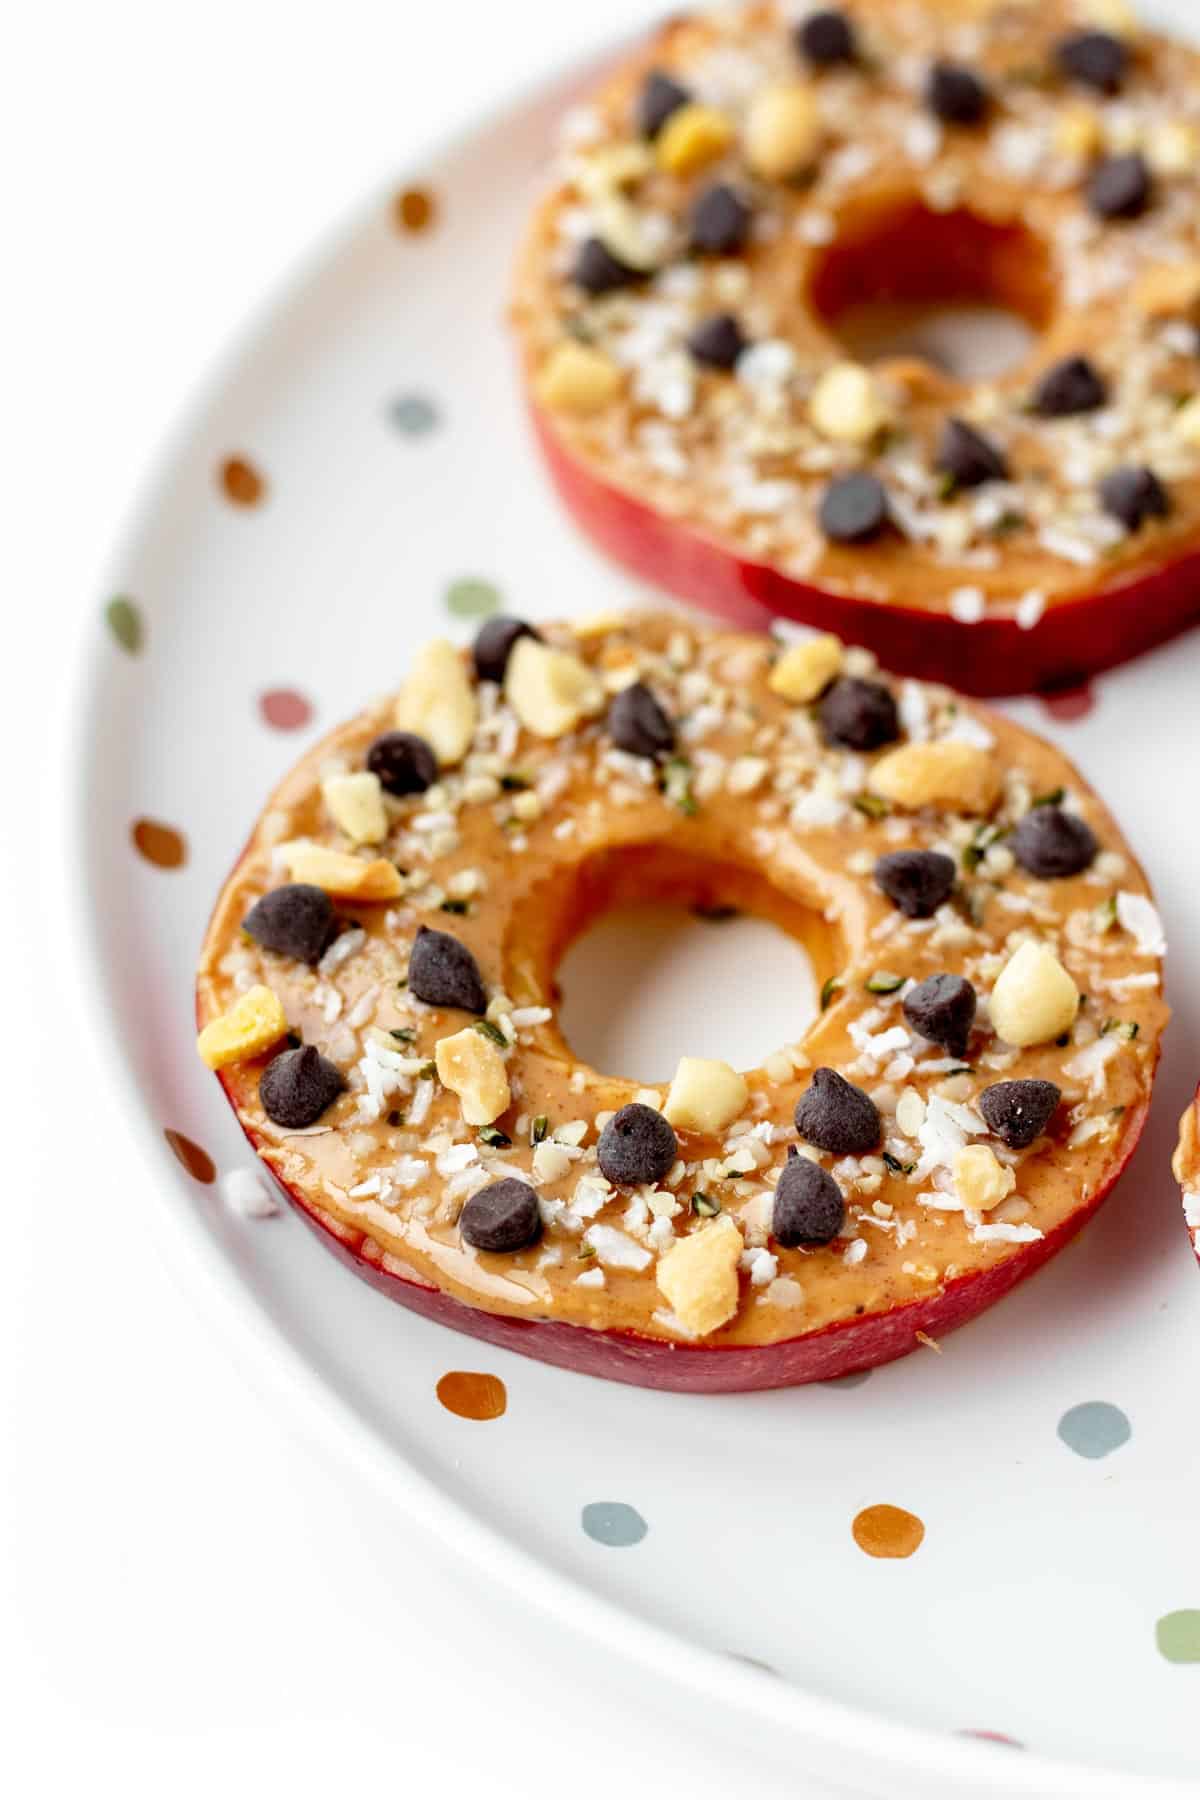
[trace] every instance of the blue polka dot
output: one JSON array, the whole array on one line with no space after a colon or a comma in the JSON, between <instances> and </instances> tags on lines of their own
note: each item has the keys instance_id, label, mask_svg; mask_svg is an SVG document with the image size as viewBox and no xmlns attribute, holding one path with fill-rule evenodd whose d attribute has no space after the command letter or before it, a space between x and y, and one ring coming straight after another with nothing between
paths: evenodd
<instances>
[{"instance_id":1,"label":"blue polka dot","mask_svg":"<svg viewBox=\"0 0 1200 1800\"><path fill-rule=\"evenodd\" d=\"M422 437L434 430L440 420L437 408L429 398L419 393L407 393L397 397L389 404L388 413L391 422L402 434L413 437Z\"/></svg>"},{"instance_id":2,"label":"blue polka dot","mask_svg":"<svg viewBox=\"0 0 1200 1800\"><path fill-rule=\"evenodd\" d=\"M1094 1401L1079 1404L1065 1412L1058 1424L1058 1435L1064 1444L1082 1457L1093 1460L1105 1457L1128 1442L1132 1434L1131 1422L1121 1408L1106 1402Z\"/></svg>"},{"instance_id":3,"label":"blue polka dot","mask_svg":"<svg viewBox=\"0 0 1200 1800\"><path fill-rule=\"evenodd\" d=\"M646 1521L634 1507L621 1502L605 1501L588 1503L581 1511L581 1522L585 1533L595 1541L610 1547L627 1547L637 1544L646 1536L648 1528Z\"/></svg>"}]
</instances>

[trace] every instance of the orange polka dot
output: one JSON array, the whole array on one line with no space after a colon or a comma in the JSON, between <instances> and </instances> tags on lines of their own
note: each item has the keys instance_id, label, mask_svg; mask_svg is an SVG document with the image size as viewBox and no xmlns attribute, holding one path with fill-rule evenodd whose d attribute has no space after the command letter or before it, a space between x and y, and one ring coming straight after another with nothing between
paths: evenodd
<instances>
[{"instance_id":1,"label":"orange polka dot","mask_svg":"<svg viewBox=\"0 0 1200 1800\"><path fill-rule=\"evenodd\" d=\"M220 484L225 495L232 503L245 507L256 506L264 498L266 491L266 481L260 472L244 457L235 456L225 460L220 469Z\"/></svg>"},{"instance_id":2,"label":"orange polka dot","mask_svg":"<svg viewBox=\"0 0 1200 1800\"><path fill-rule=\"evenodd\" d=\"M418 233L428 230L434 222L437 209L435 198L429 190L417 187L403 189L397 194L393 203L393 217L398 229L406 233Z\"/></svg>"},{"instance_id":3,"label":"orange polka dot","mask_svg":"<svg viewBox=\"0 0 1200 1800\"><path fill-rule=\"evenodd\" d=\"M879 1504L865 1508L857 1514L852 1523L852 1530L855 1541L866 1554L876 1558L899 1559L910 1557L921 1546L925 1533L925 1526L919 1517L901 1508L886 1504Z\"/></svg>"},{"instance_id":4,"label":"orange polka dot","mask_svg":"<svg viewBox=\"0 0 1200 1800\"><path fill-rule=\"evenodd\" d=\"M459 1417L480 1421L492 1420L504 1415L507 1405L506 1386L500 1378L488 1373L464 1371L451 1371L440 1377L436 1390L438 1399L445 1408Z\"/></svg>"},{"instance_id":5,"label":"orange polka dot","mask_svg":"<svg viewBox=\"0 0 1200 1800\"><path fill-rule=\"evenodd\" d=\"M142 857L156 867L163 869L173 869L184 865L187 855L186 840L181 832L168 824L148 818L141 818L132 823L131 834L134 846Z\"/></svg>"},{"instance_id":6,"label":"orange polka dot","mask_svg":"<svg viewBox=\"0 0 1200 1800\"><path fill-rule=\"evenodd\" d=\"M211 1184L215 1177L215 1166L211 1158L201 1147L181 1133L171 1129L164 1129L164 1136L169 1146L182 1166L194 1179L203 1184Z\"/></svg>"}]
</instances>

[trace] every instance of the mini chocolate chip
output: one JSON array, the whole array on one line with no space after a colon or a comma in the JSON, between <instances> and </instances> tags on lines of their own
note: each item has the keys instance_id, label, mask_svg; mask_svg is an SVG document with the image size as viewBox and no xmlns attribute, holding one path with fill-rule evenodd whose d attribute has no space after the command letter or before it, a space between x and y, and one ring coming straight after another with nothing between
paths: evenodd
<instances>
[{"instance_id":1,"label":"mini chocolate chip","mask_svg":"<svg viewBox=\"0 0 1200 1800\"><path fill-rule=\"evenodd\" d=\"M419 999L430 1005L455 1008L481 1015L486 1011L487 999L477 962L469 948L452 935L421 925L418 930L410 955L408 967L409 990Z\"/></svg>"},{"instance_id":2,"label":"mini chocolate chip","mask_svg":"<svg viewBox=\"0 0 1200 1800\"><path fill-rule=\"evenodd\" d=\"M1077 875L1089 867L1098 853L1099 845L1091 829L1081 817L1051 804L1032 808L1021 818L1009 840L1010 848L1020 864L1030 873L1042 879L1056 879Z\"/></svg>"},{"instance_id":3,"label":"mini chocolate chip","mask_svg":"<svg viewBox=\"0 0 1200 1800\"><path fill-rule=\"evenodd\" d=\"M990 99L986 86L969 68L939 60L930 69L926 89L926 100L931 111L945 123L973 126L982 120L989 107Z\"/></svg>"},{"instance_id":4,"label":"mini chocolate chip","mask_svg":"<svg viewBox=\"0 0 1200 1800\"><path fill-rule=\"evenodd\" d=\"M945 1048L952 1057L961 1058L966 1051L976 1010L976 994L973 985L963 977L947 973L940 973L927 978L911 991L902 1003L902 1010L910 1026L924 1038Z\"/></svg>"},{"instance_id":5,"label":"mini chocolate chip","mask_svg":"<svg viewBox=\"0 0 1200 1800\"><path fill-rule=\"evenodd\" d=\"M943 428L936 455L936 468L952 479L957 488L970 489L990 481L1008 479L1008 465L1003 453L985 436L961 419L948 418Z\"/></svg>"},{"instance_id":6,"label":"mini chocolate chip","mask_svg":"<svg viewBox=\"0 0 1200 1800\"><path fill-rule=\"evenodd\" d=\"M541 641L540 633L526 621L507 615L494 615L482 625L475 639L472 652L477 679L499 684L503 682L512 650L520 639L527 636Z\"/></svg>"},{"instance_id":7,"label":"mini chocolate chip","mask_svg":"<svg viewBox=\"0 0 1200 1800\"><path fill-rule=\"evenodd\" d=\"M836 1155L865 1155L877 1149L882 1133L880 1114L866 1092L847 1081L833 1068L821 1067L815 1070L809 1087L796 1103L794 1116L797 1133L807 1142Z\"/></svg>"},{"instance_id":8,"label":"mini chocolate chip","mask_svg":"<svg viewBox=\"0 0 1200 1800\"><path fill-rule=\"evenodd\" d=\"M978 1097L978 1107L991 1132L1012 1149L1024 1149L1043 1133L1061 1100L1061 1091L1054 1083L1040 1079L1025 1079L1001 1082L984 1089Z\"/></svg>"},{"instance_id":9,"label":"mini chocolate chip","mask_svg":"<svg viewBox=\"0 0 1200 1800\"><path fill-rule=\"evenodd\" d=\"M831 542L858 544L872 541L882 533L889 521L887 493L882 483L873 475L860 471L834 479L826 489L820 504L819 521L823 533Z\"/></svg>"},{"instance_id":10,"label":"mini chocolate chip","mask_svg":"<svg viewBox=\"0 0 1200 1800\"><path fill-rule=\"evenodd\" d=\"M780 1174L775 1190L770 1231L778 1243L787 1248L828 1243L839 1235L845 1221L845 1204L842 1193L833 1177L817 1163L799 1155L793 1150Z\"/></svg>"},{"instance_id":11,"label":"mini chocolate chip","mask_svg":"<svg viewBox=\"0 0 1200 1800\"><path fill-rule=\"evenodd\" d=\"M471 1246L482 1251L501 1254L515 1253L532 1245L541 1237L542 1221L536 1193L527 1183L515 1178L506 1178L494 1182L476 1192L466 1202L459 1217L460 1236Z\"/></svg>"},{"instance_id":12,"label":"mini chocolate chip","mask_svg":"<svg viewBox=\"0 0 1200 1800\"><path fill-rule=\"evenodd\" d=\"M261 896L243 920L243 929L262 947L307 964L317 963L337 933L337 920L333 904L327 892L312 884L296 883L281 886Z\"/></svg>"},{"instance_id":13,"label":"mini chocolate chip","mask_svg":"<svg viewBox=\"0 0 1200 1800\"><path fill-rule=\"evenodd\" d=\"M818 714L822 730L829 743L858 751L869 751L896 740L901 733L895 701L888 688L879 683L855 677L840 677L826 690L819 703Z\"/></svg>"},{"instance_id":14,"label":"mini chocolate chip","mask_svg":"<svg viewBox=\"0 0 1200 1800\"><path fill-rule=\"evenodd\" d=\"M1125 42L1115 35L1099 30L1082 30L1060 40L1055 49L1055 58L1061 72L1068 77L1107 94L1118 93L1124 82L1129 68L1129 50Z\"/></svg>"},{"instance_id":15,"label":"mini chocolate chip","mask_svg":"<svg viewBox=\"0 0 1200 1800\"><path fill-rule=\"evenodd\" d=\"M1133 219L1141 216L1150 204L1153 185L1149 168L1141 153L1131 152L1103 159L1095 169L1087 186L1087 199L1092 212L1103 219Z\"/></svg>"},{"instance_id":16,"label":"mini chocolate chip","mask_svg":"<svg viewBox=\"0 0 1200 1800\"><path fill-rule=\"evenodd\" d=\"M954 860L945 854L929 851L904 850L886 854L876 861L874 873L878 887L905 917L912 919L929 919L949 897L954 887L957 872Z\"/></svg>"},{"instance_id":17,"label":"mini chocolate chip","mask_svg":"<svg viewBox=\"0 0 1200 1800\"><path fill-rule=\"evenodd\" d=\"M640 134L647 139L654 139L671 116L693 98L688 90L661 70L651 70L645 78L634 108L635 125Z\"/></svg>"},{"instance_id":18,"label":"mini chocolate chip","mask_svg":"<svg viewBox=\"0 0 1200 1800\"><path fill-rule=\"evenodd\" d=\"M856 61L858 52L856 34L852 21L845 12L835 9L826 9L812 12L795 27L794 38L798 50L813 66L824 67Z\"/></svg>"},{"instance_id":19,"label":"mini chocolate chip","mask_svg":"<svg viewBox=\"0 0 1200 1800\"><path fill-rule=\"evenodd\" d=\"M695 251L718 255L734 255L744 247L749 231L752 215L751 206L736 189L724 182L709 187L699 195L692 208L689 223L690 244Z\"/></svg>"},{"instance_id":20,"label":"mini chocolate chip","mask_svg":"<svg viewBox=\"0 0 1200 1800\"><path fill-rule=\"evenodd\" d=\"M673 1165L678 1155L678 1142L673 1128L661 1113L644 1104L632 1103L621 1108L606 1124L599 1139L597 1155L600 1169L608 1180L618 1185L636 1186L661 1181Z\"/></svg>"},{"instance_id":21,"label":"mini chocolate chip","mask_svg":"<svg viewBox=\"0 0 1200 1800\"><path fill-rule=\"evenodd\" d=\"M260 1102L271 1121L291 1129L302 1129L314 1124L343 1091L345 1082L339 1069L310 1045L284 1051L272 1059L262 1073L259 1084Z\"/></svg>"},{"instance_id":22,"label":"mini chocolate chip","mask_svg":"<svg viewBox=\"0 0 1200 1800\"><path fill-rule=\"evenodd\" d=\"M595 235L584 240L575 259L571 279L588 294L598 296L632 285L645 279L645 273L623 262Z\"/></svg>"},{"instance_id":23,"label":"mini chocolate chip","mask_svg":"<svg viewBox=\"0 0 1200 1800\"><path fill-rule=\"evenodd\" d=\"M648 687L639 681L619 691L609 706L606 725L616 747L635 756L656 758L668 754L675 746L675 729L670 719Z\"/></svg>"},{"instance_id":24,"label":"mini chocolate chip","mask_svg":"<svg viewBox=\"0 0 1200 1800\"><path fill-rule=\"evenodd\" d=\"M436 755L427 741L414 733L397 730L382 734L370 745L367 755L367 769L377 775L384 790L392 795L399 796L425 792L438 778L438 765Z\"/></svg>"},{"instance_id":25,"label":"mini chocolate chip","mask_svg":"<svg viewBox=\"0 0 1200 1800\"><path fill-rule=\"evenodd\" d=\"M730 370L747 346L748 341L737 318L731 313L719 313L701 321L688 336L687 345L692 356L703 365Z\"/></svg>"},{"instance_id":26,"label":"mini chocolate chip","mask_svg":"<svg viewBox=\"0 0 1200 1800\"><path fill-rule=\"evenodd\" d=\"M1087 358L1076 354L1054 364L1043 374L1033 393L1032 406L1036 413L1045 417L1062 417L1076 415L1100 409L1108 402L1107 383Z\"/></svg>"},{"instance_id":27,"label":"mini chocolate chip","mask_svg":"<svg viewBox=\"0 0 1200 1800\"><path fill-rule=\"evenodd\" d=\"M1099 493L1103 509L1118 520L1131 532L1137 531L1151 517L1165 518L1171 510L1167 490L1149 467L1127 466L1112 471L1100 484Z\"/></svg>"}]
</instances>

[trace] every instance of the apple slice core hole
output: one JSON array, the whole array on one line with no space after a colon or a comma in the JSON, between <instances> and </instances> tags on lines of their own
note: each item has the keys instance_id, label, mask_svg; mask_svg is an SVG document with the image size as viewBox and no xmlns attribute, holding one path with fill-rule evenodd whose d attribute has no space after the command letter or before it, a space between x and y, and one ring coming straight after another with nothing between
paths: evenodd
<instances>
[{"instance_id":1,"label":"apple slice core hole","mask_svg":"<svg viewBox=\"0 0 1200 1800\"><path fill-rule=\"evenodd\" d=\"M1047 247L1019 221L988 220L964 208L939 213L912 198L885 208L868 210L840 223L838 232L810 270L808 301L851 359L866 363L919 364L949 381L965 384L1008 377L1024 367L1057 311L1056 289Z\"/></svg>"},{"instance_id":2,"label":"apple slice core hole","mask_svg":"<svg viewBox=\"0 0 1200 1800\"><path fill-rule=\"evenodd\" d=\"M817 911L783 892L755 871L673 853L629 847L587 860L553 892L531 898L547 948L542 988L554 987L559 1027L573 1055L602 1073L653 1086L665 1087L682 1055L721 1059L744 1071L757 1067L783 1046L802 1039L820 1010L821 986L845 964L840 937Z\"/></svg>"}]
</instances>

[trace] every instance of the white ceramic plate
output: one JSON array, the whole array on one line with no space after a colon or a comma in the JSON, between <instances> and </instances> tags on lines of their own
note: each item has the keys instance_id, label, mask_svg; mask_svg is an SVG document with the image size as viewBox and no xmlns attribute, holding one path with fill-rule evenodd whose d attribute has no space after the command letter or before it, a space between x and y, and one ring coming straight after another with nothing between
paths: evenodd
<instances>
[{"instance_id":1,"label":"white ceramic plate","mask_svg":"<svg viewBox=\"0 0 1200 1800\"><path fill-rule=\"evenodd\" d=\"M135 1187L267 1369L410 1507L526 1594L712 1699L795 1737L797 1765L869 1795L1193 1793L1200 1664L1170 1659L1196 1651L1200 1583L1195 1526L1200 1489L1200 1288L1168 1169L1175 1123L1199 1069L1200 948L1192 928L1200 865L1195 825L1195 636L1101 682L1090 710L1020 702L1014 713L1059 740L1112 802L1157 882L1170 938L1174 1024L1153 1121L1131 1174L1075 1250L946 1345L849 1383L772 1394L700 1399L608 1386L484 1348L406 1313L354 1279L292 1215L251 1222L173 1160L162 1133L183 1132L225 1173L249 1161L238 1127L192 1049L191 970L210 904L268 788L312 737L399 677L413 644L448 626L447 592L465 577L496 584L509 608L533 616L592 610L631 598L625 578L589 553L560 514L536 465L516 394L502 319L508 262L561 93L523 105L427 160L411 178L435 209L425 230L406 229L382 193L259 322L163 462L115 568L85 657L69 821L80 942L120 1093L147 1155ZM924 1542L908 1560L878 1561L856 1547L850 1521L873 1502L905 1507L925 1524ZM450 1370L490 1371L507 1386L507 1412L487 1424L460 1418L438 1402L436 1384ZM163 869L134 848L135 820L163 822L187 837L183 864ZM757 1047L781 1037L768 976L749 960ZM230 499L220 472L240 457L266 484L256 505ZM995 1747L969 1734L1002 1734L1026 1748Z\"/></svg>"}]
</instances>

